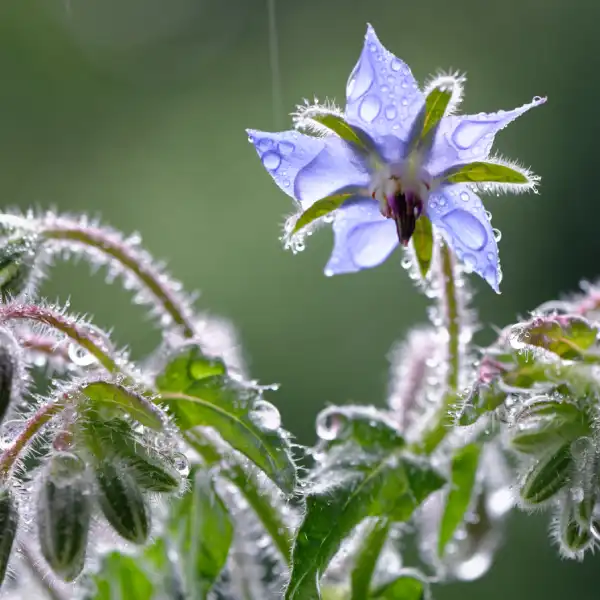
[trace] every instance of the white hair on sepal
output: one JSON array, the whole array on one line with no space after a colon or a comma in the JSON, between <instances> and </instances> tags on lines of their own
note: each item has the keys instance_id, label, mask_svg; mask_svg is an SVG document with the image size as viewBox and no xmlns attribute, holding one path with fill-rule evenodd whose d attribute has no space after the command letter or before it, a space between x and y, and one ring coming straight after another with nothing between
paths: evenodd
<instances>
[{"instance_id":1,"label":"white hair on sepal","mask_svg":"<svg viewBox=\"0 0 600 600\"><path fill-rule=\"evenodd\" d=\"M436 74L429 77L424 86L423 94L426 98L433 90L438 88L443 91L450 89L452 90L450 101L444 115L446 117L454 114L463 100L464 92L464 85L466 81L466 74L458 71L444 71L440 70Z\"/></svg>"},{"instance_id":2,"label":"white hair on sepal","mask_svg":"<svg viewBox=\"0 0 600 600\"><path fill-rule=\"evenodd\" d=\"M294 229L298 220L304 212L298 203L300 210L288 216L285 220L282 227L283 231L279 239L283 243L284 249L289 250L294 254L304 251L306 238L312 236L317 229L324 225L332 222L336 211L331 212L314 220L300 229L300 230L294 233Z\"/></svg>"},{"instance_id":3,"label":"white hair on sepal","mask_svg":"<svg viewBox=\"0 0 600 600\"><path fill-rule=\"evenodd\" d=\"M523 175L527 180L527 182L521 183L499 182L472 182L466 183L476 192L480 192L497 195L510 193L515 194L521 194L531 192L538 194L538 186L542 178L535 174L528 168L519 163L518 161L507 159L498 154L488 158L483 162L507 167Z\"/></svg>"},{"instance_id":4,"label":"white hair on sepal","mask_svg":"<svg viewBox=\"0 0 600 600\"><path fill-rule=\"evenodd\" d=\"M345 114L343 110L335 104L334 100L325 99L324 103L320 103L318 98L315 97L312 105L306 98L303 104L297 105L295 112L291 113L294 128L302 132L320 137L324 137L332 134L332 130L319 122L318 118L324 116L331 115L341 119L345 119Z\"/></svg>"}]
</instances>

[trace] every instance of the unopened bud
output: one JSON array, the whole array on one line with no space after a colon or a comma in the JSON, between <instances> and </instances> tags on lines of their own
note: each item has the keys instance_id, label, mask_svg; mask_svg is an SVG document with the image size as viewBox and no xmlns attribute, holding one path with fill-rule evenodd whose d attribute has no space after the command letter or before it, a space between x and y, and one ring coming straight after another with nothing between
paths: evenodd
<instances>
[{"instance_id":1,"label":"unopened bud","mask_svg":"<svg viewBox=\"0 0 600 600\"><path fill-rule=\"evenodd\" d=\"M554 496L567 482L572 464L572 459L570 449L570 442L562 446L559 450L540 459L530 470L526 475L520 490L520 497L528 504L534 505L542 503Z\"/></svg>"},{"instance_id":2,"label":"unopened bud","mask_svg":"<svg viewBox=\"0 0 600 600\"><path fill-rule=\"evenodd\" d=\"M11 493L9 489L1 486L0 491L0 586L6 577L7 566L11 555L13 544L17 530L19 518L17 508Z\"/></svg>"},{"instance_id":3,"label":"unopened bud","mask_svg":"<svg viewBox=\"0 0 600 600\"><path fill-rule=\"evenodd\" d=\"M50 460L45 480L39 492L37 507L38 533L42 554L56 575L66 581L72 581L80 574L84 566L88 536L91 520L91 501L85 476L85 463L78 457L70 453L62 452L54 455Z\"/></svg>"},{"instance_id":4,"label":"unopened bud","mask_svg":"<svg viewBox=\"0 0 600 600\"><path fill-rule=\"evenodd\" d=\"M149 534L150 526L150 519L148 507L139 486L125 464L114 461L102 461L96 465L96 477L98 485L98 501L106 519L119 535L135 544L142 544L146 542Z\"/></svg>"},{"instance_id":5,"label":"unopened bud","mask_svg":"<svg viewBox=\"0 0 600 600\"><path fill-rule=\"evenodd\" d=\"M10 240L0 249L0 297L4 303L24 292L32 279L32 274L37 256L39 247L39 240L37 236L32 235L29 235Z\"/></svg>"}]
</instances>

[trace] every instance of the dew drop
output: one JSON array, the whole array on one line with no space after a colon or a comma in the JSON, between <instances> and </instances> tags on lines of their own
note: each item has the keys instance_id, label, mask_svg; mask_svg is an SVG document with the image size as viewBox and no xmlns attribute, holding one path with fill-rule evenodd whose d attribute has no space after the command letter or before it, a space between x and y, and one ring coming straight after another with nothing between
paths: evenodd
<instances>
[{"instance_id":1,"label":"dew drop","mask_svg":"<svg viewBox=\"0 0 600 600\"><path fill-rule=\"evenodd\" d=\"M348 100L351 102L355 101L367 92L372 84L374 77L373 70L369 60L362 58L361 59L349 77L346 90Z\"/></svg>"},{"instance_id":2,"label":"dew drop","mask_svg":"<svg viewBox=\"0 0 600 600\"><path fill-rule=\"evenodd\" d=\"M385 111L385 115L388 120L392 120L397 116L397 112L396 108L392 105L390 105L386 107Z\"/></svg>"},{"instance_id":3,"label":"dew drop","mask_svg":"<svg viewBox=\"0 0 600 600\"><path fill-rule=\"evenodd\" d=\"M375 43L370 43L369 46L369 48L371 52L375 52L377 51L377 47Z\"/></svg>"},{"instance_id":4,"label":"dew drop","mask_svg":"<svg viewBox=\"0 0 600 600\"><path fill-rule=\"evenodd\" d=\"M390 90L389 86L386 85L382 85L381 88L381 92L384 93L384 94L389 92Z\"/></svg>"},{"instance_id":5,"label":"dew drop","mask_svg":"<svg viewBox=\"0 0 600 600\"><path fill-rule=\"evenodd\" d=\"M445 197L444 196L440 196L439 199L439 205L443 207L447 205L447 201Z\"/></svg>"},{"instance_id":6,"label":"dew drop","mask_svg":"<svg viewBox=\"0 0 600 600\"><path fill-rule=\"evenodd\" d=\"M484 226L479 222L477 218L467 211L460 209L454 209L442 217L444 224L451 230L453 234L463 245L472 250L481 250L489 240Z\"/></svg>"},{"instance_id":7,"label":"dew drop","mask_svg":"<svg viewBox=\"0 0 600 600\"><path fill-rule=\"evenodd\" d=\"M81 367L85 367L89 366L98 362L96 357L83 348L77 343L71 342L69 345L67 350L69 358L74 364Z\"/></svg>"},{"instance_id":8,"label":"dew drop","mask_svg":"<svg viewBox=\"0 0 600 600\"><path fill-rule=\"evenodd\" d=\"M465 202L468 202L470 199L469 194L466 192L461 192L460 197L461 200Z\"/></svg>"},{"instance_id":9,"label":"dew drop","mask_svg":"<svg viewBox=\"0 0 600 600\"><path fill-rule=\"evenodd\" d=\"M316 428L317 435L323 440L330 441L336 439L341 432L345 421L342 415L338 413L329 411L324 411L317 417Z\"/></svg>"},{"instance_id":10,"label":"dew drop","mask_svg":"<svg viewBox=\"0 0 600 600\"><path fill-rule=\"evenodd\" d=\"M262 158L263 165L268 169L274 171L280 166L281 162L281 157L276 152L270 151L264 154Z\"/></svg>"},{"instance_id":11,"label":"dew drop","mask_svg":"<svg viewBox=\"0 0 600 600\"><path fill-rule=\"evenodd\" d=\"M467 272L473 272L475 269L477 265L477 260L475 256L471 254L467 253L462 258L464 266Z\"/></svg>"},{"instance_id":12,"label":"dew drop","mask_svg":"<svg viewBox=\"0 0 600 600\"><path fill-rule=\"evenodd\" d=\"M268 138L263 138L258 141L257 145L258 147L261 151L265 151L271 148L273 144L272 140Z\"/></svg>"},{"instance_id":13,"label":"dew drop","mask_svg":"<svg viewBox=\"0 0 600 600\"><path fill-rule=\"evenodd\" d=\"M379 114L381 110L381 102L377 96L369 95L362 100L359 109L359 115L365 122L370 123L374 121Z\"/></svg>"},{"instance_id":14,"label":"dew drop","mask_svg":"<svg viewBox=\"0 0 600 600\"><path fill-rule=\"evenodd\" d=\"M278 429L281 425L281 417L279 412L273 404L263 400L258 400L254 405L252 410L249 415L251 420L261 429L265 431L273 431Z\"/></svg>"},{"instance_id":15,"label":"dew drop","mask_svg":"<svg viewBox=\"0 0 600 600\"><path fill-rule=\"evenodd\" d=\"M500 241L502 237L502 233L501 232L499 229L493 228L495 229L492 229L495 241L498 242Z\"/></svg>"},{"instance_id":16,"label":"dew drop","mask_svg":"<svg viewBox=\"0 0 600 600\"><path fill-rule=\"evenodd\" d=\"M290 154L294 151L295 147L295 145L290 142L284 141L283 141L278 144L278 149L279 151L282 156L286 156Z\"/></svg>"},{"instance_id":17,"label":"dew drop","mask_svg":"<svg viewBox=\"0 0 600 600\"><path fill-rule=\"evenodd\" d=\"M394 58L391 63L391 69L396 72L400 71L402 67L402 63L399 59L395 58Z\"/></svg>"},{"instance_id":18,"label":"dew drop","mask_svg":"<svg viewBox=\"0 0 600 600\"><path fill-rule=\"evenodd\" d=\"M184 478L188 475L190 471L190 466L189 462L187 458L184 454L178 452L173 455L172 459L175 468Z\"/></svg>"}]
</instances>

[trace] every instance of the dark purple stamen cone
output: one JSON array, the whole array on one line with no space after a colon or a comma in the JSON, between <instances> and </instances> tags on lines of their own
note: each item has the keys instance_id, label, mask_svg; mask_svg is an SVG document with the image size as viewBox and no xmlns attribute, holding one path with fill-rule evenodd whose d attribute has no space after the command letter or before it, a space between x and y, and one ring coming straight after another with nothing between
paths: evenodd
<instances>
[{"instance_id":1,"label":"dark purple stamen cone","mask_svg":"<svg viewBox=\"0 0 600 600\"><path fill-rule=\"evenodd\" d=\"M423 206L421 200L415 195L409 192L405 194L400 192L393 197L391 205L392 215L396 224L399 240L402 245L406 246L410 240L414 232L416 225L416 221L422 213Z\"/></svg>"}]
</instances>

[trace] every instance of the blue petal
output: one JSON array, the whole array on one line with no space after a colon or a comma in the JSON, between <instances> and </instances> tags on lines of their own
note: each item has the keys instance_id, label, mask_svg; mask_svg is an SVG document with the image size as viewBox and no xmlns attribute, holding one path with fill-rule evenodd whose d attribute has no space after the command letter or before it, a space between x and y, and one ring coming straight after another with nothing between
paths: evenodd
<instances>
[{"instance_id":1,"label":"blue petal","mask_svg":"<svg viewBox=\"0 0 600 600\"><path fill-rule=\"evenodd\" d=\"M264 166L281 189L299 202L304 210L315 202L343 188L354 187L366 188L369 183L369 174L363 158L356 153L347 143L337 136L331 136L323 138L309 136L293 131L271 133L247 129L250 141L254 144Z\"/></svg>"},{"instance_id":2,"label":"blue petal","mask_svg":"<svg viewBox=\"0 0 600 600\"><path fill-rule=\"evenodd\" d=\"M334 237L334 249L325 269L325 274L330 275L355 272L377 266L387 259L398 244L398 239L394 220L382 218L378 203L369 198L361 200L340 209L336 213L333 225Z\"/></svg>"},{"instance_id":3,"label":"blue petal","mask_svg":"<svg viewBox=\"0 0 600 600\"><path fill-rule=\"evenodd\" d=\"M499 294L499 286L502 276L500 268L497 245L491 224L480 199L469 187L463 184L457 184L443 187L431 194L427 203L426 212L433 224L440 232L457 257L465 266L467 270L476 272L486 280L495 291Z\"/></svg>"},{"instance_id":4,"label":"blue petal","mask_svg":"<svg viewBox=\"0 0 600 600\"><path fill-rule=\"evenodd\" d=\"M531 108L543 104L547 99L537 97L530 103L526 104L511 111L499 111L495 113L481 113L474 115L451 116L442 119L426 165L427 170L432 176L436 176L455 165L487 159L494 140L495 134Z\"/></svg>"},{"instance_id":5,"label":"blue petal","mask_svg":"<svg viewBox=\"0 0 600 600\"><path fill-rule=\"evenodd\" d=\"M408 66L382 46L373 29L369 24L366 34L364 46L358 62L349 77L346 90L347 98L346 117L350 123L363 129L376 139L380 136L391 134L403 141L407 141L413 121L423 105L424 99Z\"/></svg>"}]
</instances>

